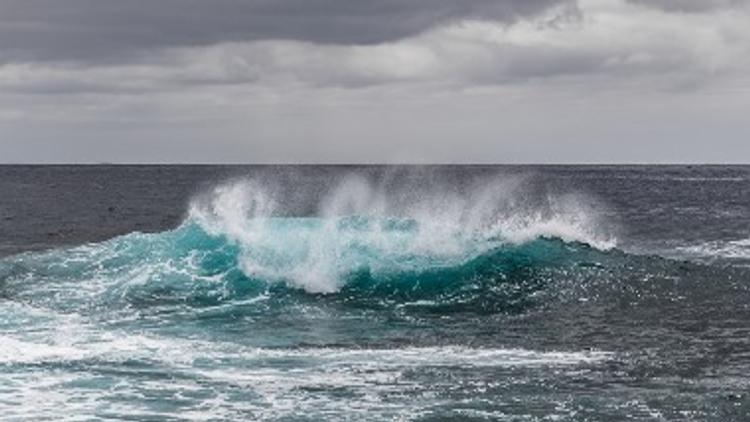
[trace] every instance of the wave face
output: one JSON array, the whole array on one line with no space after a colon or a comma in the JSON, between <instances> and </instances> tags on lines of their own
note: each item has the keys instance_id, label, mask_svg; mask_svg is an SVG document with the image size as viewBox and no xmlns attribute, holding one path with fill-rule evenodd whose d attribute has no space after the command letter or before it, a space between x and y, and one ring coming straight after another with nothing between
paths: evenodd
<instances>
[{"instance_id":1,"label":"wave face","mask_svg":"<svg viewBox=\"0 0 750 422\"><path fill-rule=\"evenodd\" d=\"M315 218L270 218L249 223L261 227L252 238L239 243L208 232L191 220L174 231L158 234L132 234L101 243L60 251L22 256L2 268L6 290L15 286L34 300L53 300L61 307L86 307L149 306L157 303L187 304L198 307L262 297L270 292L281 295L297 290L309 294L322 294L375 306L423 301L454 311L465 309L482 312L510 312L544 284L553 273L595 259L596 251L583 243L568 244L558 239L538 239L517 245L491 239L478 241L456 238L451 245L423 244L417 222L406 220L373 220L352 217L328 221Z\"/></svg>"}]
</instances>

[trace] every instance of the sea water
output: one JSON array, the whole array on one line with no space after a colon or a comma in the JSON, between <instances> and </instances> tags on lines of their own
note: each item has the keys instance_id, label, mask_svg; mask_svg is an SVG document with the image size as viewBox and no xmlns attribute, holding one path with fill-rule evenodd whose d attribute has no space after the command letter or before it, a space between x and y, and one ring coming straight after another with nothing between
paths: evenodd
<instances>
[{"instance_id":1,"label":"sea water","mask_svg":"<svg viewBox=\"0 0 750 422\"><path fill-rule=\"evenodd\" d=\"M750 415L750 167L131 167L127 166L55 167L1 167L0 243L0 420L274 420L743 421Z\"/></svg>"}]
</instances>

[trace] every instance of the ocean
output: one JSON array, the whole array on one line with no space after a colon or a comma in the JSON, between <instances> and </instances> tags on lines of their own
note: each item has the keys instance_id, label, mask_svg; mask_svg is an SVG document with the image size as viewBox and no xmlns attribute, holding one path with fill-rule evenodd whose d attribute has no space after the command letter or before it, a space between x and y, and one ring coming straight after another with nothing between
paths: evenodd
<instances>
[{"instance_id":1,"label":"ocean","mask_svg":"<svg viewBox=\"0 0 750 422\"><path fill-rule=\"evenodd\" d=\"M4 421L182 420L321 421L750 421L750 166L96 166L0 166L0 419Z\"/></svg>"}]
</instances>

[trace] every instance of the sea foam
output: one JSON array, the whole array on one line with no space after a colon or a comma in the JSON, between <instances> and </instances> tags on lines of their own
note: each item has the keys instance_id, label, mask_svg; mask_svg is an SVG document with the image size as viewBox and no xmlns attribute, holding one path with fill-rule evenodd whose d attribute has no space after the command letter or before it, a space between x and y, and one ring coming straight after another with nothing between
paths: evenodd
<instances>
[{"instance_id":1,"label":"sea foam","mask_svg":"<svg viewBox=\"0 0 750 422\"><path fill-rule=\"evenodd\" d=\"M459 190L447 190L425 176L376 183L358 175L351 175L328 187L319 189L313 215L297 216L285 206L285 198L270 185L259 180L243 179L219 185L192 202L188 219L213 236L225 238L239 248L239 265L248 278L284 281L309 292L330 293L340 290L349 274L363 271L378 275L458 266L504 245L517 245L540 238L558 238L568 242L582 242L600 249L609 249L615 246L615 241L588 198L580 195L551 195L532 190L524 177L485 178Z\"/></svg>"}]
</instances>

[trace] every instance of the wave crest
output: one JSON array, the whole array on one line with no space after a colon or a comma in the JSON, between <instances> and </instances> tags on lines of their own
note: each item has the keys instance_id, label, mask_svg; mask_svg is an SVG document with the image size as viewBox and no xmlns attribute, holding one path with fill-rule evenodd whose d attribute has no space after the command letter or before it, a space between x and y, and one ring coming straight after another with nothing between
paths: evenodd
<instances>
[{"instance_id":1,"label":"wave crest","mask_svg":"<svg viewBox=\"0 0 750 422\"><path fill-rule=\"evenodd\" d=\"M249 278L285 282L313 293L331 293L340 290L350 274L366 272L378 278L401 273L412 273L460 266L505 245L519 245L540 238L558 238L568 242L582 242L600 249L612 249L616 239L604 231L599 217L586 199L576 195L553 196L532 191L522 178L486 180L462 190L434 189L422 179L405 183L390 182L375 184L360 176L349 176L321 193L313 215L294 216L294 210L285 209L283 199L267 185L254 180L242 180L218 186L192 203L188 220L195 223L212 236L223 237L238 248L238 265Z\"/></svg>"}]
</instances>

